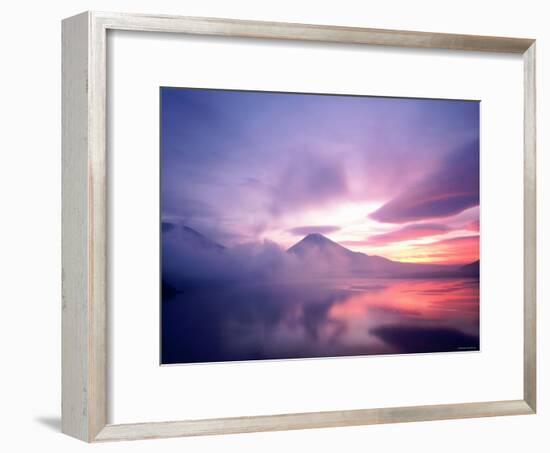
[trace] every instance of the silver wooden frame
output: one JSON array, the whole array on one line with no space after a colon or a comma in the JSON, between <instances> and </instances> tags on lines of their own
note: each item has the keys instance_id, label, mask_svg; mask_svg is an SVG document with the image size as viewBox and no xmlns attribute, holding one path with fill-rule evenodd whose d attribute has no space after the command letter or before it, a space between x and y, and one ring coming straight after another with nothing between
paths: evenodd
<instances>
[{"instance_id":1,"label":"silver wooden frame","mask_svg":"<svg viewBox=\"0 0 550 453\"><path fill-rule=\"evenodd\" d=\"M536 412L536 194L535 39L526 39L357 28L203 18L87 12L64 20L62 28L63 67L62 213L62 295L62 432L88 442L328 427L506 415L532 414ZM106 183L106 43L107 31L112 29L141 31L310 41L511 53L523 55L524 73L524 388L523 399L518 400L408 407L379 408L261 416L111 425L107 419L106 278L107 258Z\"/></svg>"}]
</instances>

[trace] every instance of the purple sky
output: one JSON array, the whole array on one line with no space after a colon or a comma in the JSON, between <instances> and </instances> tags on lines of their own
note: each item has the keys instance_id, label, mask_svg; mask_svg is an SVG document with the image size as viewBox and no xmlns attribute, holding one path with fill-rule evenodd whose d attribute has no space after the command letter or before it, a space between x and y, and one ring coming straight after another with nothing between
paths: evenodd
<instances>
[{"instance_id":1,"label":"purple sky","mask_svg":"<svg viewBox=\"0 0 550 453\"><path fill-rule=\"evenodd\" d=\"M479 219L479 102L465 101L314 95L194 89L161 88L162 175L161 190L163 219L184 224L227 246L266 239L288 247L310 232L319 232L354 249L399 258L406 245L427 245L456 237L478 235L473 226Z\"/></svg>"}]
</instances>

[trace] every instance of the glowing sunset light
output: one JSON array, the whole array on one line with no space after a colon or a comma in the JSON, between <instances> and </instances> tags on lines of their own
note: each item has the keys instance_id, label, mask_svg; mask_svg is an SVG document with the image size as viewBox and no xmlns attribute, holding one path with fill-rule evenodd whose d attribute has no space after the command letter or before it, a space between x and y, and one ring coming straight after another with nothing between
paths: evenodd
<instances>
[{"instance_id":1,"label":"glowing sunset light","mask_svg":"<svg viewBox=\"0 0 550 453\"><path fill-rule=\"evenodd\" d=\"M392 247L385 252L381 250L384 256L398 261L439 264L465 264L473 262L479 259L479 236L460 236L433 242L425 243L410 243Z\"/></svg>"},{"instance_id":2,"label":"glowing sunset light","mask_svg":"<svg viewBox=\"0 0 550 453\"><path fill-rule=\"evenodd\" d=\"M279 243L287 249L304 236L311 233L320 233L339 243L353 238L362 237L367 233L380 231L382 227L376 222L365 217L365 213L375 209L381 204L377 203L355 202L347 202L321 209L308 210L288 217L279 219L280 224L288 226L272 231L265 231L261 237Z\"/></svg>"}]
</instances>

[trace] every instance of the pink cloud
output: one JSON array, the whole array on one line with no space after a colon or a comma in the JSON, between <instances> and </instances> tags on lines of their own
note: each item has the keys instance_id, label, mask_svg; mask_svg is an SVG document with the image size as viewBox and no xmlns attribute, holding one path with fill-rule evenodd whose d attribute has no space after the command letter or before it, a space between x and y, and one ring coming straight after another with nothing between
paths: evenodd
<instances>
[{"instance_id":1,"label":"pink cloud","mask_svg":"<svg viewBox=\"0 0 550 453\"><path fill-rule=\"evenodd\" d=\"M479 144L477 140L446 156L439 167L402 191L374 212L369 214L369 217L380 222L391 223L406 223L414 221L448 217L458 214L469 208L479 205Z\"/></svg>"},{"instance_id":2,"label":"pink cloud","mask_svg":"<svg viewBox=\"0 0 550 453\"><path fill-rule=\"evenodd\" d=\"M333 225L312 225L310 226L302 226L293 228L288 231L292 234L298 236L302 236L314 233L327 234L335 232L341 229L339 226Z\"/></svg>"},{"instance_id":3,"label":"pink cloud","mask_svg":"<svg viewBox=\"0 0 550 453\"><path fill-rule=\"evenodd\" d=\"M473 221L472 221L463 226L463 229L473 231L479 232L480 230L480 225L479 220L475 220Z\"/></svg>"},{"instance_id":4,"label":"pink cloud","mask_svg":"<svg viewBox=\"0 0 550 453\"><path fill-rule=\"evenodd\" d=\"M440 235L446 233L451 229L447 226L442 224L422 223L414 223L390 232L371 236L365 241L365 245L382 245L411 240L427 237Z\"/></svg>"}]
</instances>

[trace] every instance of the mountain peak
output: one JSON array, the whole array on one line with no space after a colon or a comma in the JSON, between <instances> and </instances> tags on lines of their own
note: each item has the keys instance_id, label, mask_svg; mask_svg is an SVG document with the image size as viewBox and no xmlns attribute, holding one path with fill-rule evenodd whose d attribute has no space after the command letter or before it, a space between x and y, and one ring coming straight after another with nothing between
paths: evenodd
<instances>
[{"instance_id":1,"label":"mountain peak","mask_svg":"<svg viewBox=\"0 0 550 453\"><path fill-rule=\"evenodd\" d=\"M320 233L310 233L303 238L302 241L321 242L325 242L336 243L329 239L325 236Z\"/></svg>"},{"instance_id":2,"label":"mountain peak","mask_svg":"<svg viewBox=\"0 0 550 453\"><path fill-rule=\"evenodd\" d=\"M331 240L325 236L319 233L310 233L298 242L288 249L289 252L294 253L301 254L306 252L310 250L335 250L346 253L351 253L349 250L337 243Z\"/></svg>"}]
</instances>

